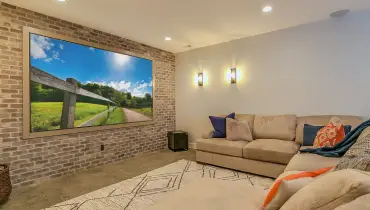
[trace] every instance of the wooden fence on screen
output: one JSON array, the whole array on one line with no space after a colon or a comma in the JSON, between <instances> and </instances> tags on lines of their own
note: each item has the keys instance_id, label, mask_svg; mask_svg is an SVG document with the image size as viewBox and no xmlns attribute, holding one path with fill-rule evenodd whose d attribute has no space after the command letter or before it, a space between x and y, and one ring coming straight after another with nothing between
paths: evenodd
<instances>
[{"instance_id":1,"label":"wooden fence on screen","mask_svg":"<svg viewBox=\"0 0 370 210\"><path fill-rule=\"evenodd\" d=\"M81 95L100 100L107 102L108 108L106 111L100 114L87 122L83 123L79 127L87 126L91 126L93 120L98 118L108 112L108 113L115 109L115 106L110 108L110 104L116 105L116 103L110 100L99 95L81 88L77 86L78 81L72 78L67 78L66 81L60 79L54 76L35 67L31 66L30 75L31 81L33 81L47 86L56 88L64 91L64 96L60 129L74 128L74 124L76 103L77 95Z\"/></svg>"}]
</instances>

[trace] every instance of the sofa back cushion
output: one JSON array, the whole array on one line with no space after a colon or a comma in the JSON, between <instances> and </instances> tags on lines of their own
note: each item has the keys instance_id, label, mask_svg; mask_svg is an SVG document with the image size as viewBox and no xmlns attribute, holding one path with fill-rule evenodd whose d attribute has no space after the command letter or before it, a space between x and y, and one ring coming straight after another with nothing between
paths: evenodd
<instances>
[{"instance_id":1,"label":"sofa back cushion","mask_svg":"<svg viewBox=\"0 0 370 210\"><path fill-rule=\"evenodd\" d=\"M236 114L235 116L235 120L240 121L246 121L248 124L251 131L253 130L253 126L255 115L251 114Z\"/></svg>"},{"instance_id":2,"label":"sofa back cushion","mask_svg":"<svg viewBox=\"0 0 370 210\"><path fill-rule=\"evenodd\" d=\"M297 124L295 137L295 141L298 143L302 145L303 143L303 136L304 124L307 124L319 126L323 126L327 125L332 117L336 116L340 118L344 125L351 125L353 129L363 122L363 118L356 116L351 116L331 115L320 115L316 116L305 116L297 117Z\"/></svg>"},{"instance_id":3,"label":"sofa back cushion","mask_svg":"<svg viewBox=\"0 0 370 210\"><path fill-rule=\"evenodd\" d=\"M282 115L270 116L256 115L254 120L253 131L253 137L256 139L271 139L290 140L288 141L294 140L295 136L296 128L296 116L294 115Z\"/></svg>"}]
</instances>

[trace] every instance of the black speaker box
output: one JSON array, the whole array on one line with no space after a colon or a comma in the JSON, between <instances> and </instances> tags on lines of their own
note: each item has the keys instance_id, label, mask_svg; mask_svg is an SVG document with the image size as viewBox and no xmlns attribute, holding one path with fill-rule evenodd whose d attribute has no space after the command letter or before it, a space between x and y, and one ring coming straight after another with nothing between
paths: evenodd
<instances>
[{"instance_id":1,"label":"black speaker box","mask_svg":"<svg viewBox=\"0 0 370 210\"><path fill-rule=\"evenodd\" d=\"M168 141L168 148L172 150L173 151L184 150L188 150L188 133L180 130L175 130L177 131L171 131L167 133Z\"/></svg>"}]
</instances>

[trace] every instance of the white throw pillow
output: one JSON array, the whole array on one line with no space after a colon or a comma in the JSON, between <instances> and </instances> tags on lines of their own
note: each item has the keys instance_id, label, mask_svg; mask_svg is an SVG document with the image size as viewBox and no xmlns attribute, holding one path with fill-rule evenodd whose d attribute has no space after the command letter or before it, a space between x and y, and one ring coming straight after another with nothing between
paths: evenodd
<instances>
[{"instance_id":1,"label":"white throw pillow","mask_svg":"<svg viewBox=\"0 0 370 210\"><path fill-rule=\"evenodd\" d=\"M253 139L251 131L249 125L247 121L238 121L230 118L226 118L226 139L232 141L244 140L245 141L252 141Z\"/></svg>"},{"instance_id":2,"label":"white throw pillow","mask_svg":"<svg viewBox=\"0 0 370 210\"><path fill-rule=\"evenodd\" d=\"M277 192L274 197L271 201L263 210L279 210L289 198L297 192L302 188L304 187L314 180L312 177L302 177L304 178L300 178L292 180L283 180L280 185Z\"/></svg>"},{"instance_id":3,"label":"white throw pillow","mask_svg":"<svg viewBox=\"0 0 370 210\"><path fill-rule=\"evenodd\" d=\"M370 193L370 177L369 173L357 170L349 169L337 171L328 173L323 176L319 177L296 193L282 206L280 210L333 210L339 206L352 201L361 196Z\"/></svg>"}]
</instances>

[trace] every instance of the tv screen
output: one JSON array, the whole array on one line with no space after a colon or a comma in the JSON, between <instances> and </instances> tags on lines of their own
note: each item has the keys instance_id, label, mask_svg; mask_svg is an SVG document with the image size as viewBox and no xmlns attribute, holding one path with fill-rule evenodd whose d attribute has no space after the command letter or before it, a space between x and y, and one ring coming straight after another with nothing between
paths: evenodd
<instances>
[{"instance_id":1,"label":"tv screen","mask_svg":"<svg viewBox=\"0 0 370 210\"><path fill-rule=\"evenodd\" d=\"M29 44L29 107L29 133L46 132L59 130L91 127L151 121L153 120L153 82L152 61L148 59L111 51L90 45L82 44L35 33L30 33L28 38Z\"/></svg>"}]
</instances>

